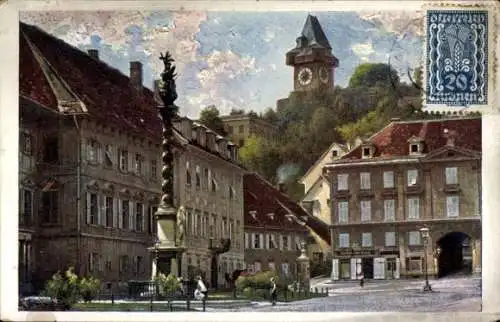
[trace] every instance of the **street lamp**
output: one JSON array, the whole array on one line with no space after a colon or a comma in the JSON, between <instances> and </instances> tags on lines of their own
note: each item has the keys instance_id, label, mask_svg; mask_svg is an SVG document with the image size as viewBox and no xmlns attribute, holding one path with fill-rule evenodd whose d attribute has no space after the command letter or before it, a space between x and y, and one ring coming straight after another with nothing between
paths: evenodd
<instances>
[{"instance_id":1,"label":"street lamp","mask_svg":"<svg viewBox=\"0 0 500 322\"><path fill-rule=\"evenodd\" d=\"M420 232L423 239L424 245L424 262L425 280L425 284L423 290L425 292L432 292L432 289L430 283L429 285L428 276L427 253L427 246L429 238L429 228L425 227L420 229Z\"/></svg>"}]
</instances>

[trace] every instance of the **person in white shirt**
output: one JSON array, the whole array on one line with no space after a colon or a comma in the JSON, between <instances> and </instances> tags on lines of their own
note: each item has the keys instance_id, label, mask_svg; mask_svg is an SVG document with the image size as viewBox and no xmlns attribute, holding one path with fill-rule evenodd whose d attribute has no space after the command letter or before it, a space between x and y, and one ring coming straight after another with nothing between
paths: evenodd
<instances>
[{"instance_id":1,"label":"person in white shirt","mask_svg":"<svg viewBox=\"0 0 500 322\"><path fill-rule=\"evenodd\" d=\"M200 296L202 300L206 300L207 296L207 291L208 291L205 285L201 276L198 276L197 279L197 288L195 292L195 297L197 293L201 293L201 296Z\"/></svg>"}]
</instances>

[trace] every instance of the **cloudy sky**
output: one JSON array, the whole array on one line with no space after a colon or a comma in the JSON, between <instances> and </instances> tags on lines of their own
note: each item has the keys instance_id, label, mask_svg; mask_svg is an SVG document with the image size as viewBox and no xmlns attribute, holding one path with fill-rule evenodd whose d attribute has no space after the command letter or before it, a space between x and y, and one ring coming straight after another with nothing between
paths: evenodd
<instances>
[{"instance_id":1,"label":"cloudy sky","mask_svg":"<svg viewBox=\"0 0 500 322\"><path fill-rule=\"evenodd\" d=\"M177 64L179 98L176 102L181 108L182 114L195 118L203 107L214 104L225 114L232 108L261 111L268 107L275 107L276 100L287 96L293 88L291 67L285 65L285 53L295 46L295 40L300 34L307 16L308 12L206 12L202 11L150 12L123 11L91 12L25 12L21 13L21 21L38 26L59 38L85 51L91 48L99 49L101 60L129 75L129 61L142 61L144 68L144 84L151 89L154 79L159 77L163 64L158 58L160 53L168 50L172 52ZM407 12L310 12L318 17L340 63L336 71L336 85L346 86L355 67L362 62L389 62L403 75L410 69L420 64L423 42L421 30L422 17L421 13Z\"/></svg>"}]
</instances>

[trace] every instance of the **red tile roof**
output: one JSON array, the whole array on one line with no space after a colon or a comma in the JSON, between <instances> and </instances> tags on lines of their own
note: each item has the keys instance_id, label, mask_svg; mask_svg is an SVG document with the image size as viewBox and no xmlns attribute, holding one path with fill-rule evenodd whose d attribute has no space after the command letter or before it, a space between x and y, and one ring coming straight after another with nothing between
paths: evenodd
<instances>
[{"instance_id":1,"label":"red tile roof","mask_svg":"<svg viewBox=\"0 0 500 322\"><path fill-rule=\"evenodd\" d=\"M404 157L409 155L409 139L413 137L417 137L423 140L423 153L428 153L446 146L447 140L444 134L446 129L450 132L456 131L454 146L461 148L481 152L481 118L458 118L454 119L448 119L417 121L398 121L392 122L368 140L375 146L375 151L372 159L388 159L396 157ZM359 146L340 158L339 163L348 160L357 160L362 158L362 146Z\"/></svg>"},{"instance_id":2,"label":"red tile roof","mask_svg":"<svg viewBox=\"0 0 500 322\"><path fill-rule=\"evenodd\" d=\"M48 34L37 27L21 23L20 32L40 51L43 56L76 95L87 107L89 116L93 119L117 126L132 134L159 139L161 134L161 124L153 97L153 92L144 87L143 95L137 95L134 90L129 84L129 78L110 66L89 56L78 49ZM46 82L45 78L41 72L37 75L30 75L22 60L20 66L20 77L41 83ZM34 61L33 53L26 42L22 42L20 50L23 58ZM32 89L30 98L37 101L37 93ZM50 106L57 110L57 106L52 101Z\"/></svg>"},{"instance_id":3,"label":"red tile roof","mask_svg":"<svg viewBox=\"0 0 500 322\"><path fill-rule=\"evenodd\" d=\"M307 231L307 228L294 221L291 221L285 216L291 212L301 221L305 221L306 225L327 242L330 243L330 239L329 226L325 223L309 214L300 206L256 173L247 173L244 177L244 209L245 227L274 230L284 230ZM269 217L269 214L274 213L274 218ZM255 212L255 218L251 215Z\"/></svg>"},{"instance_id":4,"label":"red tile roof","mask_svg":"<svg viewBox=\"0 0 500 322\"><path fill-rule=\"evenodd\" d=\"M162 130L162 125L157 110L153 92L144 86L140 96L130 84L129 78L116 69L111 67L102 61L95 59L78 49L36 27L20 22L20 94L58 113L57 99L29 45L28 40L38 50L56 73L58 77L64 81L72 92L84 103L88 111L88 116L93 120L114 126L133 135L160 142ZM227 160L227 157L202 147L190 137L184 137L188 142L222 158ZM176 135L182 136L179 131L175 129Z\"/></svg>"},{"instance_id":5,"label":"red tile roof","mask_svg":"<svg viewBox=\"0 0 500 322\"><path fill-rule=\"evenodd\" d=\"M48 108L52 108L57 110L57 102L53 92L38 63L32 53L24 36L21 33L20 38L20 61L19 84L20 95L24 96Z\"/></svg>"}]
</instances>

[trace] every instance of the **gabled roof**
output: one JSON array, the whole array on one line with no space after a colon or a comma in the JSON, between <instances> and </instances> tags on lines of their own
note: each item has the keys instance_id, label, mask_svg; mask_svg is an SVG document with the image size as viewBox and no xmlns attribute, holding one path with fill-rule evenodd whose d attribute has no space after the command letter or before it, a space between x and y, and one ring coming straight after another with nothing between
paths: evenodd
<instances>
[{"instance_id":1,"label":"gabled roof","mask_svg":"<svg viewBox=\"0 0 500 322\"><path fill-rule=\"evenodd\" d=\"M329 226L320 220L312 216L299 205L277 189L270 183L255 173L248 173L244 175L244 217L245 227L262 229L277 230L293 230L306 232L308 227L312 230L328 243L330 243L330 237ZM255 218L251 214L255 213ZM269 214L274 214L274 216L269 216Z\"/></svg>"},{"instance_id":2,"label":"gabled roof","mask_svg":"<svg viewBox=\"0 0 500 322\"><path fill-rule=\"evenodd\" d=\"M332 48L317 18L318 17L313 16L309 14L307 17L305 24L302 31L301 35L306 38L309 46L318 46L329 49L333 49Z\"/></svg>"},{"instance_id":3,"label":"gabled roof","mask_svg":"<svg viewBox=\"0 0 500 322\"><path fill-rule=\"evenodd\" d=\"M303 183L303 182L308 175L327 157L328 157L335 146L337 146L343 150L344 152L347 151L347 146L343 144L337 142L333 142L322 154L316 161L307 171L299 180L299 183ZM315 181L316 183L319 179L319 176Z\"/></svg>"},{"instance_id":4,"label":"gabled roof","mask_svg":"<svg viewBox=\"0 0 500 322\"><path fill-rule=\"evenodd\" d=\"M373 157L365 161L376 160L382 160L408 156L410 147L409 140L413 137L417 137L422 139L423 147L422 155L424 156L447 145L448 140L444 134L448 131L455 131L454 146L472 151L481 152L481 117L473 117L467 118L463 117L462 118L431 120L413 121L394 121L368 139L375 148ZM343 163L349 161L356 161L362 159L362 147L359 146L342 157L338 160L331 163Z\"/></svg>"}]
</instances>

